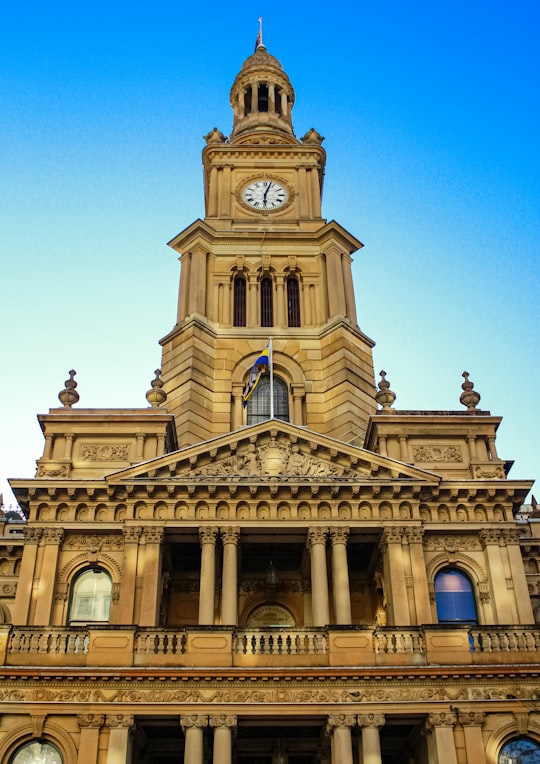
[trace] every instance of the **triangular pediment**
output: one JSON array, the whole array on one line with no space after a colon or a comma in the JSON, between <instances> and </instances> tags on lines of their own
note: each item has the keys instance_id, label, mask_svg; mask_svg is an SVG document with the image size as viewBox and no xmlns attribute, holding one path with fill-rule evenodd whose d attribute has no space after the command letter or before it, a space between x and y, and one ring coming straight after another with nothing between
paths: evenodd
<instances>
[{"instance_id":1,"label":"triangular pediment","mask_svg":"<svg viewBox=\"0 0 540 764\"><path fill-rule=\"evenodd\" d=\"M109 475L107 479L110 483L152 481L168 481L267 482L271 479L283 482L378 482L398 481L435 484L441 479L438 475L279 420L270 420L175 452Z\"/></svg>"}]
</instances>

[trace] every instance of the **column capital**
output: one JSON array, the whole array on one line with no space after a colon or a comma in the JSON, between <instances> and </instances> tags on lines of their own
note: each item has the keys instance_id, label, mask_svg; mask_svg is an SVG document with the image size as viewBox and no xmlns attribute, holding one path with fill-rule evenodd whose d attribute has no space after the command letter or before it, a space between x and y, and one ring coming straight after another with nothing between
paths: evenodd
<instances>
[{"instance_id":1,"label":"column capital","mask_svg":"<svg viewBox=\"0 0 540 764\"><path fill-rule=\"evenodd\" d=\"M402 544L402 537L404 530L402 527L390 526L383 529L379 542L379 548L381 552L385 552L389 544Z\"/></svg>"},{"instance_id":2,"label":"column capital","mask_svg":"<svg viewBox=\"0 0 540 764\"><path fill-rule=\"evenodd\" d=\"M153 526L145 526L144 529L144 539L146 543L154 543L159 544L163 543L165 536L165 532L163 527Z\"/></svg>"},{"instance_id":3,"label":"column capital","mask_svg":"<svg viewBox=\"0 0 540 764\"><path fill-rule=\"evenodd\" d=\"M425 726L426 730L430 730L434 727L454 727L457 722L457 717L455 713L450 713L443 712L435 714L430 714L426 720Z\"/></svg>"},{"instance_id":4,"label":"column capital","mask_svg":"<svg viewBox=\"0 0 540 764\"><path fill-rule=\"evenodd\" d=\"M371 727L375 727L379 728L385 725L385 716L382 714L372 714L366 714L358 715L357 720L359 726L363 728Z\"/></svg>"},{"instance_id":5,"label":"column capital","mask_svg":"<svg viewBox=\"0 0 540 764\"><path fill-rule=\"evenodd\" d=\"M425 531L424 527L416 526L404 528L404 534L406 537L409 544L414 543L418 543L422 544Z\"/></svg>"},{"instance_id":6,"label":"column capital","mask_svg":"<svg viewBox=\"0 0 540 764\"><path fill-rule=\"evenodd\" d=\"M350 728L354 726L356 722L355 715L338 714L340 715L334 715L328 716L327 720L326 729L327 733L331 733L337 728Z\"/></svg>"},{"instance_id":7,"label":"column capital","mask_svg":"<svg viewBox=\"0 0 540 764\"><path fill-rule=\"evenodd\" d=\"M484 529L479 532L479 538L483 548L489 545L499 545L501 538L501 529L496 529L491 528L487 529Z\"/></svg>"},{"instance_id":8,"label":"column capital","mask_svg":"<svg viewBox=\"0 0 540 764\"><path fill-rule=\"evenodd\" d=\"M501 532L501 537L504 545L515 544L519 544L519 541L521 533L518 529L502 529Z\"/></svg>"},{"instance_id":9,"label":"column capital","mask_svg":"<svg viewBox=\"0 0 540 764\"><path fill-rule=\"evenodd\" d=\"M480 712L481 713L471 712L460 712L457 714L457 718L460 725L465 726L483 726L487 714Z\"/></svg>"},{"instance_id":10,"label":"column capital","mask_svg":"<svg viewBox=\"0 0 540 764\"><path fill-rule=\"evenodd\" d=\"M105 716L101 714L81 714L77 716L78 723L80 728L100 728L104 724L105 720Z\"/></svg>"},{"instance_id":11,"label":"column capital","mask_svg":"<svg viewBox=\"0 0 540 764\"><path fill-rule=\"evenodd\" d=\"M211 526L203 526L199 528L199 539L201 545L206 544L210 544L215 545L218 533L218 528Z\"/></svg>"},{"instance_id":12,"label":"column capital","mask_svg":"<svg viewBox=\"0 0 540 764\"><path fill-rule=\"evenodd\" d=\"M33 544L38 545L43 533L43 529L39 528L29 527L23 527L23 532L25 544Z\"/></svg>"},{"instance_id":13,"label":"column capital","mask_svg":"<svg viewBox=\"0 0 540 764\"><path fill-rule=\"evenodd\" d=\"M54 545L59 545L63 541L64 535L64 530L61 528L44 528L42 537L45 544Z\"/></svg>"},{"instance_id":14,"label":"column capital","mask_svg":"<svg viewBox=\"0 0 540 764\"><path fill-rule=\"evenodd\" d=\"M313 546L315 544L326 544L329 532L328 527L313 527L308 529L307 543L309 547Z\"/></svg>"},{"instance_id":15,"label":"column capital","mask_svg":"<svg viewBox=\"0 0 540 764\"><path fill-rule=\"evenodd\" d=\"M240 537L240 527L235 526L233 527L222 527L220 530L221 539L223 544L233 544L237 547Z\"/></svg>"},{"instance_id":16,"label":"column capital","mask_svg":"<svg viewBox=\"0 0 540 764\"><path fill-rule=\"evenodd\" d=\"M209 719L209 723L211 727L216 728L233 728L237 726L237 718L236 716L221 714L223 715L210 715Z\"/></svg>"},{"instance_id":17,"label":"column capital","mask_svg":"<svg viewBox=\"0 0 540 764\"><path fill-rule=\"evenodd\" d=\"M135 727L134 720L134 715L124 715L120 714L116 715L112 715L106 715L106 723L109 728L118 728L131 729Z\"/></svg>"},{"instance_id":18,"label":"column capital","mask_svg":"<svg viewBox=\"0 0 540 764\"><path fill-rule=\"evenodd\" d=\"M350 528L345 526L334 526L329 528L329 531L332 545L341 544L346 545L350 534Z\"/></svg>"},{"instance_id":19,"label":"column capital","mask_svg":"<svg viewBox=\"0 0 540 764\"><path fill-rule=\"evenodd\" d=\"M126 526L122 529L124 536L124 543L138 543L141 536L143 532L143 528L140 526Z\"/></svg>"},{"instance_id":20,"label":"column capital","mask_svg":"<svg viewBox=\"0 0 540 764\"><path fill-rule=\"evenodd\" d=\"M207 727L209 718L208 716L196 715L187 715L180 717L180 724L184 733L190 728L203 729Z\"/></svg>"}]
</instances>

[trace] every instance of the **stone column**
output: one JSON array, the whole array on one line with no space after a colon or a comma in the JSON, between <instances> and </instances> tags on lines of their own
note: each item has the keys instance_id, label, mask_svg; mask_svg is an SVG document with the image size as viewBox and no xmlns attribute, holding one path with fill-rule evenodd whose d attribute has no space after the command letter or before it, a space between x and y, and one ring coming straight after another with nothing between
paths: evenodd
<instances>
[{"instance_id":1,"label":"stone column","mask_svg":"<svg viewBox=\"0 0 540 764\"><path fill-rule=\"evenodd\" d=\"M239 429L243 423L243 400L242 396L243 388L242 384L233 384L232 387L233 404L232 421L232 431Z\"/></svg>"},{"instance_id":2,"label":"stone column","mask_svg":"<svg viewBox=\"0 0 540 764\"><path fill-rule=\"evenodd\" d=\"M221 213L227 217L231 216L231 200L232 196L231 187L231 173L232 165L228 164L223 165L222 176L222 193L221 197L223 206Z\"/></svg>"},{"instance_id":3,"label":"stone column","mask_svg":"<svg viewBox=\"0 0 540 764\"><path fill-rule=\"evenodd\" d=\"M492 599L495 607L496 622L500 624L512 624L516 622L517 616L513 595L508 588L504 568L500 546L502 539L500 529L486 529L479 532L480 540L485 552Z\"/></svg>"},{"instance_id":4,"label":"stone column","mask_svg":"<svg viewBox=\"0 0 540 764\"><path fill-rule=\"evenodd\" d=\"M285 284L284 276L280 275L275 278L276 290L276 310L275 325L277 326L284 327L288 326L286 305Z\"/></svg>"},{"instance_id":5,"label":"stone column","mask_svg":"<svg viewBox=\"0 0 540 764\"><path fill-rule=\"evenodd\" d=\"M250 274L246 277L247 281L247 289L246 322L247 327L260 326L260 309L258 297L258 283L256 274Z\"/></svg>"},{"instance_id":6,"label":"stone column","mask_svg":"<svg viewBox=\"0 0 540 764\"><path fill-rule=\"evenodd\" d=\"M184 759L184 764L203 764L203 731L208 725L208 716L203 716L194 715L190 716L182 716L180 720L181 726L185 736Z\"/></svg>"},{"instance_id":7,"label":"stone column","mask_svg":"<svg viewBox=\"0 0 540 764\"><path fill-rule=\"evenodd\" d=\"M532 609L519 542L520 531L513 529L507 530L502 530L501 536L506 545L515 601L517 606L518 620L518 624L534 624L534 615Z\"/></svg>"},{"instance_id":8,"label":"stone column","mask_svg":"<svg viewBox=\"0 0 540 764\"><path fill-rule=\"evenodd\" d=\"M343 254L342 259L343 278L344 282L345 295L347 312L347 316L355 326L357 321L354 291L351 269L352 259L349 254Z\"/></svg>"},{"instance_id":9,"label":"stone column","mask_svg":"<svg viewBox=\"0 0 540 764\"><path fill-rule=\"evenodd\" d=\"M275 85L269 82L267 85L268 87L268 108L269 112L274 113L276 112L275 103Z\"/></svg>"},{"instance_id":10,"label":"stone column","mask_svg":"<svg viewBox=\"0 0 540 764\"><path fill-rule=\"evenodd\" d=\"M390 610L392 623L388 625L405 626L410 624L410 617L408 604L402 548L402 539L403 527L387 527L383 531L379 546L383 556L384 572L384 579L387 585L385 590Z\"/></svg>"},{"instance_id":11,"label":"stone column","mask_svg":"<svg viewBox=\"0 0 540 764\"><path fill-rule=\"evenodd\" d=\"M332 759L333 764L353 764L352 740L351 729L355 724L355 717L352 715L342 714L328 717L326 729L327 733L331 735Z\"/></svg>"},{"instance_id":12,"label":"stone column","mask_svg":"<svg viewBox=\"0 0 540 764\"><path fill-rule=\"evenodd\" d=\"M299 212L300 218L306 218L310 215L309 202L309 193L307 173L307 166L303 164L297 166L298 174L298 184L299 192L298 196Z\"/></svg>"},{"instance_id":13,"label":"stone column","mask_svg":"<svg viewBox=\"0 0 540 764\"><path fill-rule=\"evenodd\" d=\"M64 531L60 528L45 528L43 531L42 541L45 545L40 570L38 571L39 581L39 588L37 593L36 606L34 616L34 623L37 625L51 625L51 614L55 587L60 544L62 543L64 536Z\"/></svg>"},{"instance_id":14,"label":"stone column","mask_svg":"<svg viewBox=\"0 0 540 764\"><path fill-rule=\"evenodd\" d=\"M324 527L310 528L308 534L308 546L310 550L311 560L311 581L313 625L317 627L329 624L329 609L328 582L326 558L326 543L328 536L328 528Z\"/></svg>"},{"instance_id":15,"label":"stone column","mask_svg":"<svg viewBox=\"0 0 540 764\"><path fill-rule=\"evenodd\" d=\"M238 622L237 562L237 547L240 536L240 527L227 527L221 529L221 535L223 550L222 589L221 616L221 624L237 626Z\"/></svg>"},{"instance_id":16,"label":"stone column","mask_svg":"<svg viewBox=\"0 0 540 764\"><path fill-rule=\"evenodd\" d=\"M341 625L351 625L351 605L349 579L347 555L347 550L346 546L350 531L349 527L331 527L330 533L332 548L332 583L335 623Z\"/></svg>"},{"instance_id":17,"label":"stone column","mask_svg":"<svg viewBox=\"0 0 540 764\"><path fill-rule=\"evenodd\" d=\"M98 760L99 737L100 729L103 725L105 719L104 715L92 714L78 715L78 722L81 729L78 751L77 764L95 764Z\"/></svg>"},{"instance_id":18,"label":"stone column","mask_svg":"<svg viewBox=\"0 0 540 764\"><path fill-rule=\"evenodd\" d=\"M485 749L482 732L482 728L486 715L483 713L467 712L458 714L458 722L462 725L464 733L466 756L466 761L476 764L486 764Z\"/></svg>"},{"instance_id":19,"label":"stone column","mask_svg":"<svg viewBox=\"0 0 540 764\"><path fill-rule=\"evenodd\" d=\"M126 526L123 528L124 540L124 553L122 567L122 582L120 588L120 595L118 604L116 621L120 624L132 624L134 621L134 611L137 571L139 540L142 534L142 528L139 526Z\"/></svg>"},{"instance_id":20,"label":"stone column","mask_svg":"<svg viewBox=\"0 0 540 764\"><path fill-rule=\"evenodd\" d=\"M231 764L232 760L232 736L237 724L237 717L225 715L211 715L209 718L210 725L214 730L213 757L213 764Z\"/></svg>"},{"instance_id":21,"label":"stone column","mask_svg":"<svg viewBox=\"0 0 540 764\"><path fill-rule=\"evenodd\" d=\"M162 549L165 533L163 527L150 526L144 528L144 566L142 573L141 610L139 620L140 626L154 627L159 625L161 576L162 564Z\"/></svg>"},{"instance_id":22,"label":"stone column","mask_svg":"<svg viewBox=\"0 0 540 764\"><path fill-rule=\"evenodd\" d=\"M456 722L456 715L452 713L446 713L430 714L426 721L425 728L428 733L427 737L428 747L428 759L431 764L457 764L457 756L453 729ZM473 764L477 764L475 760Z\"/></svg>"},{"instance_id":23,"label":"stone column","mask_svg":"<svg viewBox=\"0 0 540 764\"><path fill-rule=\"evenodd\" d=\"M424 557L423 544L424 529L419 526L406 528L405 534L409 544L409 550L413 583L414 601L416 612L416 625L433 623L433 619L431 607L427 577L426 564Z\"/></svg>"},{"instance_id":24,"label":"stone column","mask_svg":"<svg viewBox=\"0 0 540 764\"><path fill-rule=\"evenodd\" d=\"M190 288L191 266L191 253L187 252L180 257L181 269L177 317L178 315L178 323L181 323L185 319L188 312L188 296Z\"/></svg>"},{"instance_id":25,"label":"stone column","mask_svg":"<svg viewBox=\"0 0 540 764\"><path fill-rule=\"evenodd\" d=\"M74 437L73 433L69 433L64 436L65 443L64 458L66 461L70 461L72 456L72 452Z\"/></svg>"},{"instance_id":26,"label":"stone column","mask_svg":"<svg viewBox=\"0 0 540 764\"><path fill-rule=\"evenodd\" d=\"M28 617L32 594L36 562L39 542L43 532L41 528L23 527L24 539L24 545L22 559L18 581L15 601L12 618L15 626L24 626L28 625Z\"/></svg>"},{"instance_id":27,"label":"stone column","mask_svg":"<svg viewBox=\"0 0 540 764\"><path fill-rule=\"evenodd\" d=\"M305 386L303 383L299 384L291 383L291 388L293 403L293 417L292 421L295 425L302 426L303 424L303 409L302 404L305 392Z\"/></svg>"},{"instance_id":28,"label":"stone column","mask_svg":"<svg viewBox=\"0 0 540 764\"><path fill-rule=\"evenodd\" d=\"M358 723L361 728L361 738L362 764L382 764L380 740L380 728L385 724L385 717L381 714L367 714L358 716Z\"/></svg>"},{"instance_id":29,"label":"stone column","mask_svg":"<svg viewBox=\"0 0 540 764\"><path fill-rule=\"evenodd\" d=\"M134 717L130 715L123 715L106 715L106 723L110 730L107 758L107 764L129 764L131 757L131 738L130 734L134 727Z\"/></svg>"},{"instance_id":30,"label":"stone column","mask_svg":"<svg viewBox=\"0 0 540 764\"><path fill-rule=\"evenodd\" d=\"M326 253L327 276L328 288L327 292L328 296L330 319L338 315L342 316L346 316L345 295L341 262L341 254L337 248L331 246Z\"/></svg>"},{"instance_id":31,"label":"stone column","mask_svg":"<svg viewBox=\"0 0 540 764\"><path fill-rule=\"evenodd\" d=\"M199 605L199 625L211 625L214 623L215 603L215 544L218 532L217 528L207 526L199 528L199 537L202 551L201 558L200 584Z\"/></svg>"}]
</instances>

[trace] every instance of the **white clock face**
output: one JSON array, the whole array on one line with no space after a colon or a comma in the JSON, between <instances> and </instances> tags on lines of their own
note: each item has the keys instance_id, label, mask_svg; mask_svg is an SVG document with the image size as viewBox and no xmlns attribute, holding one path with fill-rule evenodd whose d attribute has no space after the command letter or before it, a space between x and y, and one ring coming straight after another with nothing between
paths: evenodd
<instances>
[{"instance_id":1,"label":"white clock face","mask_svg":"<svg viewBox=\"0 0 540 764\"><path fill-rule=\"evenodd\" d=\"M272 180L256 180L245 187L242 192L243 201L252 208L263 211L272 211L284 205L288 198L288 194L285 188L277 182Z\"/></svg>"}]
</instances>

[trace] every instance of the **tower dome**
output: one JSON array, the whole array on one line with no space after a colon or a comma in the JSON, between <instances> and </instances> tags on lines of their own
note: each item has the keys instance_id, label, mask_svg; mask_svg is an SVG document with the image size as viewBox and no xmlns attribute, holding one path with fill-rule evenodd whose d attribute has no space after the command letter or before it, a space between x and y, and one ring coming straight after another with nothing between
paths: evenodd
<instances>
[{"instance_id":1,"label":"tower dome","mask_svg":"<svg viewBox=\"0 0 540 764\"><path fill-rule=\"evenodd\" d=\"M234 122L231 140L239 139L249 132L278 132L294 138L291 115L292 108L294 104L294 91L289 79L280 62L266 50L265 46L260 43L252 55L246 59L231 88L230 101L234 114Z\"/></svg>"}]
</instances>

